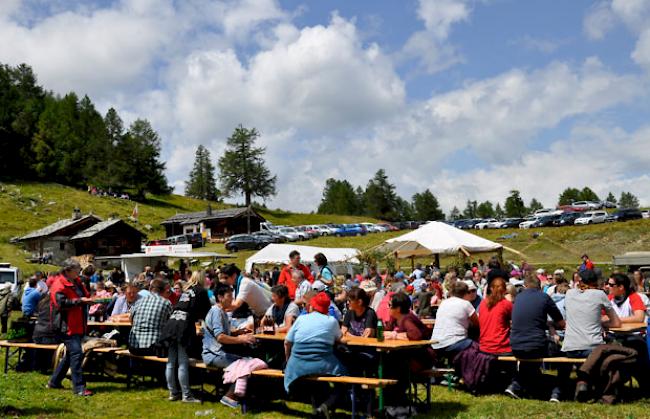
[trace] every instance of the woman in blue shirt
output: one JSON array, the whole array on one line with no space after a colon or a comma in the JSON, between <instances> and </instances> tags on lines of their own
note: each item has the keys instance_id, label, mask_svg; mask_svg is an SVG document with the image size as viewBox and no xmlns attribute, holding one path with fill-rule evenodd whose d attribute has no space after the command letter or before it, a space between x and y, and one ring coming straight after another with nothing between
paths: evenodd
<instances>
[{"instance_id":1,"label":"woman in blue shirt","mask_svg":"<svg viewBox=\"0 0 650 419\"><path fill-rule=\"evenodd\" d=\"M285 390L289 393L296 390L296 386L292 387L292 383L301 377L313 375L341 375L345 373L345 369L334 354L334 345L341 340L341 331L337 320L327 314L331 302L329 297L324 292L320 292L309 301L310 314L299 316L289 331L285 340L285 354L287 361L284 377ZM317 413L327 414L334 405L340 394L334 393L317 409Z\"/></svg>"}]
</instances>

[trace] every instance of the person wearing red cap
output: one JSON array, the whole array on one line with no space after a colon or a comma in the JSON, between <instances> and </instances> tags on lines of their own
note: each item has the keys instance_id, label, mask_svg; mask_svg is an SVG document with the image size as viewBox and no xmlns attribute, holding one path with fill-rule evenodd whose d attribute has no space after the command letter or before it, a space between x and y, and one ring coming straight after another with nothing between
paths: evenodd
<instances>
[{"instance_id":1,"label":"person wearing red cap","mask_svg":"<svg viewBox=\"0 0 650 419\"><path fill-rule=\"evenodd\" d=\"M301 377L312 375L345 375L345 369L333 352L335 344L340 341L342 335L337 321L332 317L328 315L329 308L331 301L328 295L324 292L319 292L309 301L310 313L298 317L285 338L285 354L287 362L284 374L284 382L285 390L290 394L298 391L298 386L294 385L295 381ZM327 418L330 411L341 394L335 392L316 409L318 414L325 414ZM316 391L309 394L328 394L330 391Z\"/></svg>"}]
</instances>

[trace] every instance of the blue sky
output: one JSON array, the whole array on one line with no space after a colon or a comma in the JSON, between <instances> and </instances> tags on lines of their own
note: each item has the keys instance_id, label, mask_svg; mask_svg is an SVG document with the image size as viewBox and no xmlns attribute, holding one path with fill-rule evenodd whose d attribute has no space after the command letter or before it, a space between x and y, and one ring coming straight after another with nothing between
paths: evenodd
<instances>
[{"instance_id":1,"label":"blue sky","mask_svg":"<svg viewBox=\"0 0 650 419\"><path fill-rule=\"evenodd\" d=\"M181 194L197 145L207 145L215 159L222 153L227 136L238 123L259 128L271 170L278 175L278 195L266 203L271 206L311 212L318 204L327 177L343 178L363 186L378 168L385 168L400 195L406 198L429 187L448 211L455 205L462 207L467 199L502 201L511 189L520 189L526 201L534 197L548 206L554 205L560 191L568 186L589 186L602 195L630 190L650 205L650 123L649 77L650 73L650 0L551 1L477 0L336 1L264 0L125 0L88 2L60 0L4 0L0 5L0 62L32 64L44 85L54 91L88 93L103 112L113 105L128 122L140 116L149 119L161 134L168 178Z\"/></svg>"}]
</instances>

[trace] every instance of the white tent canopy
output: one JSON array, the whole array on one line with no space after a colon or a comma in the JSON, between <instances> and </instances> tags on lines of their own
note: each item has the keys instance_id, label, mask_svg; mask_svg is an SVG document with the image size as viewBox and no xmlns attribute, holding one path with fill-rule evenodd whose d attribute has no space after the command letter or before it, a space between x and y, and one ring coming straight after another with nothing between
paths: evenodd
<instances>
[{"instance_id":1,"label":"white tent canopy","mask_svg":"<svg viewBox=\"0 0 650 419\"><path fill-rule=\"evenodd\" d=\"M424 225L417 229L398 237L387 240L379 247L383 250L395 253L398 258L409 258L415 256L425 256L438 254L445 255L453 255L461 252L465 254L498 251L504 249L502 245L475 235L441 222L434 221Z\"/></svg>"},{"instance_id":2,"label":"white tent canopy","mask_svg":"<svg viewBox=\"0 0 650 419\"><path fill-rule=\"evenodd\" d=\"M359 262L356 257L358 250L354 248L325 248L310 246L305 246L286 244L269 244L246 260L245 271L250 272L255 264L289 264L289 253L294 250L298 251L301 256L301 261L305 263L314 263L314 256L318 253L323 253L330 264L347 263L358 264Z\"/></svg>"}]
</instances>

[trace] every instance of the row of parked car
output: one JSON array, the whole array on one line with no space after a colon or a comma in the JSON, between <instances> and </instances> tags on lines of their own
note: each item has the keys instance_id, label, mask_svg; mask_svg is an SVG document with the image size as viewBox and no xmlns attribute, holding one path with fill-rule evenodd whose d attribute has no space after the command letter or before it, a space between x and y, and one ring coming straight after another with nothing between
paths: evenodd
<instances>
[{"instance_id":1,"label":"row of parked car","mask_svg":"<svg viewBox=\"0 0 650 419\"><path fill-rule=\"evenodd\" d=\"M585 225L609 222L625 221L646 218L650 218L650 213L646 210L642 211L637 209L620 209L610 214L603 210L588 211L582 212L577 211L545 210L525 218L509 218L501 220L493 219L467 219L455 221L453 225L458 228L465 229L494 229L517 228L525 229L543 227L558 227L572 225Z\"/></svg>"},{"instance_id":2,"label":"row of parked car","mask_svg":"<svg viewBox=\"0 0 650 419\"><path fill-rule=\"evenodd\" d=\"M414 221L407 221L396 223L371 223L339 224L304 225L300 226L281 226L270 223L261 223L260 230L251 234L240 234L231 236L225 243L226 249L233 252L245 249L260 249L271 243L276 243L293 242L307 240L322 236L333 236L337 237L354 236L363 236L368 234L406 229L413 229L418 228L421 223Z\"/></svg>"}]
</instances>

